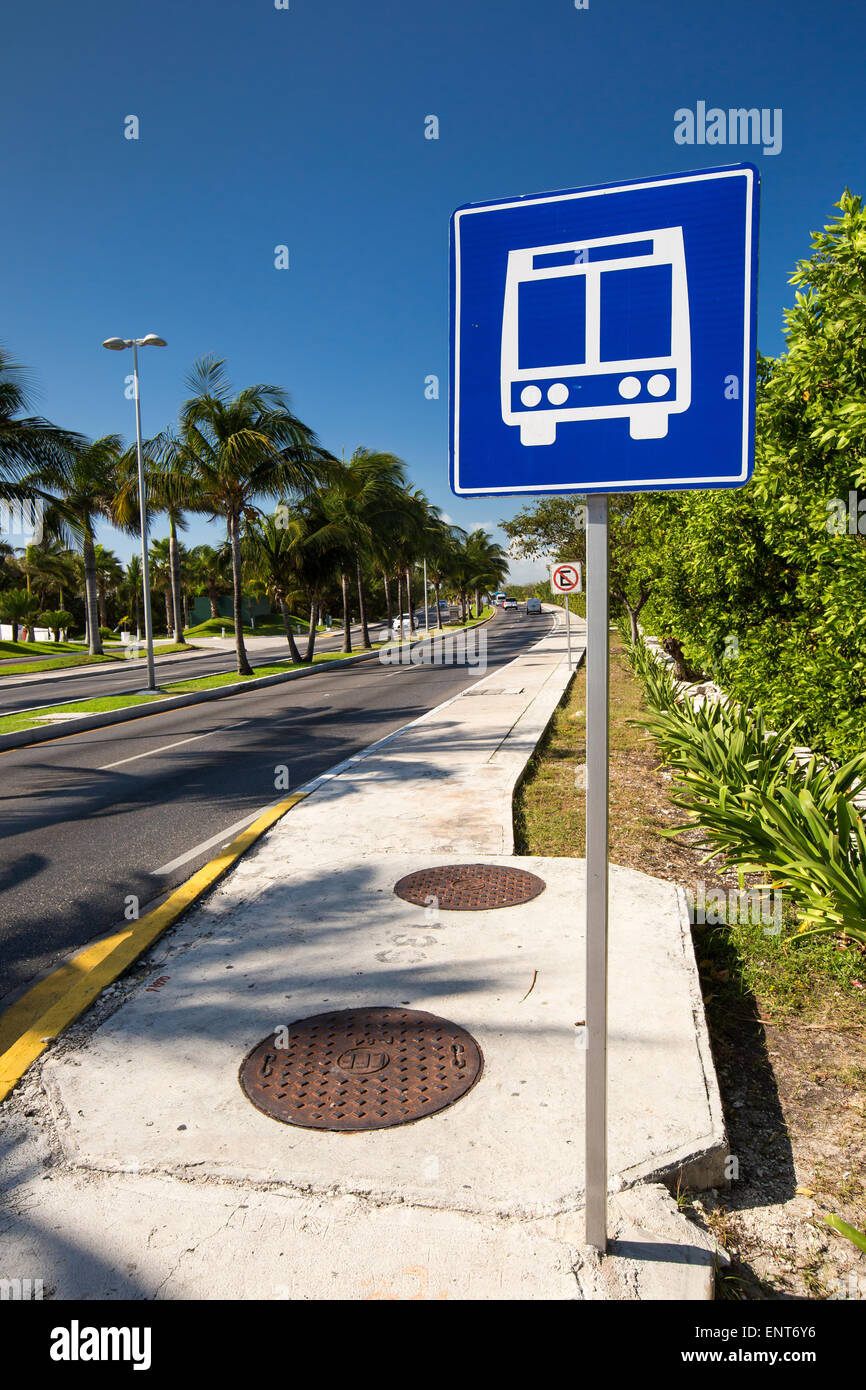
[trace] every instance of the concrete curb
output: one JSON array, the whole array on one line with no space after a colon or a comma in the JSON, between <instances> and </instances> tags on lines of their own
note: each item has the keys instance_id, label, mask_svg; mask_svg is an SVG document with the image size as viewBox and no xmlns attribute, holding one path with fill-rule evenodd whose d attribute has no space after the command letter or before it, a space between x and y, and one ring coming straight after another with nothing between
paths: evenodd
<instances>
[{"instance_id":1,"label":"concrete curb","mask_svg":"<svg viewBox=\"0 0 866 1390\"><path fill-rule=\"evenodd\" d=\"M318 674L335 666L343 667L379 659L381 652L388 649L384 646L374 652L339 658L296 670L157 700L113 710L75 717L69 721L75 727L52 725L21 730L0 736L0 753L45 742L49 742L75 734L177 709L279 684ZM492 621L490 617L443 635L454 636L459 631L467 631Z\"/></svg>"},{"instance_id":2,"label":"concrete curb","mask_svg":"<svg viewBox=\"0 0 866 1390\"><path fill-rule=\"evenodd\" d=\"M305 796L297 792L266 811L194 875L173 891L165 901L142 917L135 925L93 942L30 989L0 1015L0 1104L18 1083L32 1064L81 1013L205 893L224 875L269 828Z\"/></svg>"}]
</instances>

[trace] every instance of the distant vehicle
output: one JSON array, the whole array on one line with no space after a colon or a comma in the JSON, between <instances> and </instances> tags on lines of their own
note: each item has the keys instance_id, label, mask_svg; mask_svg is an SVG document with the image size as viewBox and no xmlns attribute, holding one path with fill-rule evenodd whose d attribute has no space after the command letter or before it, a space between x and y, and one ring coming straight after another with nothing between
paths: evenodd
<instances>
[{"instance_id":1,"label":"distant vehicle","mask_svg":"<svg viewBox=\"0 0 866 1390\"><path fill-rule=\"evenodd\" d=\"M516 598L510 597L506 597L503 602L503 606L506 610L518 608L518 602Z\"/></svg>"},{"instance_id":2,"label":"distant vehicle","mask_svg":"<svg viewBox=\"0 0 866 1390\"><path fill-rule=\"evenodd\" d=\"M536 597L529 597L526 602L526 614L539 614L542 612L541 601Z\"/></svg>"},{"instance_id":3,"label":"distant vehicle","mask_svg":"<svg viewBox=\"0 0 866 1390\"><path fill-rule=\"evenodd\" d=\"M504 591L497 591L493 596L493 606L504 606L504 602L507 596Z\"/></svg>"},{"instance_id":4,"label":"distant vehicle","mask_svg":"<svg viewBox=\"0 0 866 1390\"><path fill-rule=\"evenodd\" d=\"M440 600L438 605L440 610L450 613L451 605L450 601L444 600Z\"/></svg>"}]
</instances>

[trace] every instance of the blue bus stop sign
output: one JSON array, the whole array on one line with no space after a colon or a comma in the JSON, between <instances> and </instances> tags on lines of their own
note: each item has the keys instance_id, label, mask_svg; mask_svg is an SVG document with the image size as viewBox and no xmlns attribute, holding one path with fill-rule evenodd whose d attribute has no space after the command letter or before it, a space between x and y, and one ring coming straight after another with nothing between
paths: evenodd
<instances>
[{"instance_id":1,"label":"blue bus stop sign","mask_svg":"<svg viewBox=\"0 0 866 1390\"><path fill-rule=\"evenodd\" d=\"M634 491L738 486L750 479L753 464L759 175L753 165L740 165L461 207L451 221L450 486L457 495Z\"/></svg>"}]
</instances>

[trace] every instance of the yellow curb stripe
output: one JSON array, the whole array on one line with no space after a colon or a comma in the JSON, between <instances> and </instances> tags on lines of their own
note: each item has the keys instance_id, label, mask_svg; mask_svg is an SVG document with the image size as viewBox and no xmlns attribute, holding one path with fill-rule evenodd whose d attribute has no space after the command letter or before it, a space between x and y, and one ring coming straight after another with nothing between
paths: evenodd
<instances>
[{"instance_id":1,"label":"yellow curb stripe","mask_svg":"<svg viewBox=\"0 0 866 1390\"><path fill-rule=\"evenodd\" d=\"M165 902L142 917L137 923L89 946L28 991L0 1016L0 1103L49 1044L85 1010L105 987L113 982L254 844L257 839L307 794L299 792L267 810L222 851L169 895Z\"/></svg>"}]
</instances>

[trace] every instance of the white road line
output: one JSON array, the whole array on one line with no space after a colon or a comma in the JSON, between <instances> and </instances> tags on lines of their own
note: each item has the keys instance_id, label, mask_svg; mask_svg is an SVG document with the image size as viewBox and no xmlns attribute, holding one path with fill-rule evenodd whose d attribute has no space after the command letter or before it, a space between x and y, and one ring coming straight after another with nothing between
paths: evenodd
<instances>
[{"instance_id":1,"label":"white road line","mask_svg":"<svg viewBox=\"0 0 866 1390\"><path fill-rule=\"evenodd\" d=\"M128 757L100 767L95 770L109 770L125 764L163 752L190 742L195 741L237 728L249 722L245 720L230 726L226 726L198 735L185 738L157 748Z\"/></svg>"},{"instance_id":2,"label":"white road line","mask_svg":"<svg viewBox=\"0 0 866 1390\"><path fill-rule=\"evenodd\" d=\"M248 815L199 844L167 864L153 871L152 876L166 876L210 848L228 841L270 809L287 799L284 795L267 805L258 808Z\"/></svg>"}]
</instances>

